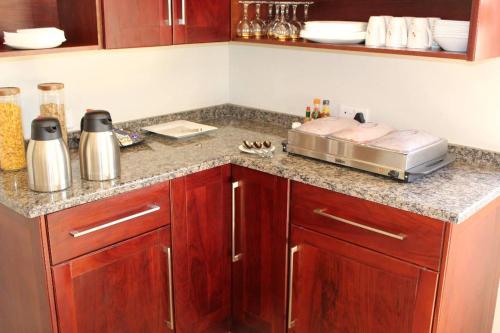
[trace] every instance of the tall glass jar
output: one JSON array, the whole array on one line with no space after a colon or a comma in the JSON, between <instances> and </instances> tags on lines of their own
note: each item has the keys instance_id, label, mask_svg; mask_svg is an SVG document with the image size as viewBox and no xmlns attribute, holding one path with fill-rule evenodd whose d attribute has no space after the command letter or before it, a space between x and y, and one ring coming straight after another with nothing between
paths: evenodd
<instances>
[{"instance_id":1,"label":"tall glass jar","mask_svg":"<svg viewBox=\"0 0 500 333\"><path fill-rule=\"evenodd\" d=\"M65 110L64 91L64 84L60 83L43 83L38 85L39 92L40 106L40 115L46 117L54 117L58 119L60 123L62 132L63 140L68 145L68 135L67 130Z\"/></svg>"},{"instance_id":2,"label":"tall glass jar","mask_svg":"<svg viewBox=\"0 0 500 333\"><path fill-rule=\"evenodd\" d=\"M25 144L22 126L22 111L19 102L20 89L15 87L4 87L0 89L0 168L5 171L13 171L22 169L26 167L26 161Z\"/></svg>"}]
</instances>

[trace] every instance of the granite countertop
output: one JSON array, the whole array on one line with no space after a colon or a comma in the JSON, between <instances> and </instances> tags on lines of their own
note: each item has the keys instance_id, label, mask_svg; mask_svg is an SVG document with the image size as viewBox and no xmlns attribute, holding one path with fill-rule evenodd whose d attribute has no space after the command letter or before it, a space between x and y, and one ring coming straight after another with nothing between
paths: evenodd
<instances>
[{"instance_id":1,"label":"granite countertop","mask_svg":"<svg viewBox=\"0 0 500 333\"><path fill-rule=\"evenodd\" d=\"M286 136L286 128L274 121L258 121L226 116L211 120L203 119L204 123L220 127L217 131L189 139L173 140L149 133L144 144L122 150L122 176L118 180L102 182L81 181L77 153L72 151L73 186L65 191L54 193L35 193L28 189L26 171L10 173L0 173L0 203L29 218L36 217L111 196L203 170L230 163L262 171L312 185L383 204L455 224L462 222L490 202L500 196L500 169L497 164L480 165L460 159L451 165L411 184L403 183L380 176L297 156L291 156L281 151L281 142ZM271 140L277 147L274 158L267 158L241 153L237 148L243 140Z\"/></svg>"}]
</instances>

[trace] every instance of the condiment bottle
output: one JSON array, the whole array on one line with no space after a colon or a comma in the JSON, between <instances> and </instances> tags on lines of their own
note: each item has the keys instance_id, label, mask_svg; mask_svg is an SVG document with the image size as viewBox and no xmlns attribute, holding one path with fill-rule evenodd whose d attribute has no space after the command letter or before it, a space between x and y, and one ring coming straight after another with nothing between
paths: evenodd
<instances>
[{"instance_id":1,"label":"condiment bottle","mask_svg":"<svg viewBox=\"0 0 500 333\"><path fill-rule=\"evenodd\" d=\"M13 171L22 169L26 167L25 141L24 140L22 124L22 111L19 102L20 89L16 87L5 87L0 89L0 168L5 171Z\"/></svg>"},{"instance_id":2,"label":"condiment bottle","mask_svg":"<svg viewBox=\"0 0 500 333\"><path fill-rule=\"evenodd\" d=\"M312 114L312 118L314 119L318 119L320 116L320 106L321 100L319 99L314 99L314 109Z\"/></svg>"},{"instance_id":3,"label":"condiment bottle","mask_svg":"<svg viewBox=\"0 0 500 333\"><path fill-rule=\"evenodd\" d=\"M329 108L330 101L328 100L323 100L323 108L321 112L321 117L330 117L330 106Z\"/></svg>"},{"instance_id":4,"label":"condiment bottle","mask_svg":"<svg viewBox=\"0 0 500 333\"><path fill-rule=\"evenodd\" d=\"M306 115L304 121L304 122L308 122L311 121L311 108L308 106L307 105L306 111Z\"/></svg>"},{"instance_id":5,"label":"condiment bottle","mask_svg":"<svg viewBox=\"0 0 500 333\"><path fill-rule=\"evenodd\" d=\"M58 119L61 127L62 137L64 142L68 145L68 135L67 130L65 110L64 91L64 84L60 83L43 83L38 85L40 102L40 115L44 117L53 117Z\"/></svg>"}]
</instances>

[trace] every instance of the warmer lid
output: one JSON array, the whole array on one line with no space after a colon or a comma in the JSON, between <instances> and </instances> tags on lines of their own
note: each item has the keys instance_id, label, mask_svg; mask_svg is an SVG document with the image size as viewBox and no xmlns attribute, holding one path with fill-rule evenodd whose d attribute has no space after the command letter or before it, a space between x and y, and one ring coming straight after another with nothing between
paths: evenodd
<instances>
[{"instance_id":1,"label":"warmer lid","mask_svg":"<svg viewBox=\"0 0 500 333\"><path fill-rule=\"evenodd\" d=\"M50 117L38 117L32 121L31 128L31 139L37 141L43 141L56 140L62 137L61 127L58 119Z\"/></svg>"},{"instance_id":2,"label":"warmer lid","mask_svg":"<svg viewBox=\"0 0 500 333\"><path fill-rule=\"evenodd\" d=\"M101 132L112 131L112 120L109 112L102 110L89 110L82 119L81 124L81 130L87 132Z\"/></svg>"}]
</instances>

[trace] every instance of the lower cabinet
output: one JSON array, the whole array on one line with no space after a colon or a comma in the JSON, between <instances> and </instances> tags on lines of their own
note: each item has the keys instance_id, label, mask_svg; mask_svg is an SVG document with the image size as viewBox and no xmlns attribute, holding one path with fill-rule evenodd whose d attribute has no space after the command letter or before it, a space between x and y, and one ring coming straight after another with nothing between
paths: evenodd
<instances>
[{"instance_id":1,"label":"lower cabinet","mask_svg":"<svg viewBox=\"0 0 500 333\"><path fill-rule=\"evenodd\" d=\"M173 310L171 306L172 290L170 227L163 227L156 230L116 244L52 267L55 290L55 300L58 317L58 325L60 333L90 333L143 332L173 332Z\"/></svg>"},{"instance_id":2,"label":"lower cabinet","mask_svg":"<svg viewBox=\"0 0 500 333\"><path fill-rule=\"evenodd\" d=\"M438 278L438 273L426 269L323 234L299 227L293 225L291 233L290 260L290 285L288 326L291 332L377 332L392 333L411 332L431 332L433 312Z\"/></svg>"},{"instance_id":3,"label":"lower cabinet","mask_svg":"<svg viewBox=\"0 0 500 333\"><path fill-rule=\"evenodd\" d=\"M230 326L231 310L230 211L230 166L226 165L173 180L171 184L173 258L174 278L175 310L175 326L176 332L194 333L199 332L227 332Z\"/></svg>"},{"instance_id":4,"label":"lower cabinet","mask_svg":"<svg viewBox=\"0 0 500 333\"><path fill-rule=\"evenodd\" d=\"M233 263L232 278L233 319L232 332L285 332L286 301L287 218L288 180L260 172L236 166L232 167L233 190L232 200L233 204L232 221L233 248L232 259Z\"/></svg>"}]
</instances>

